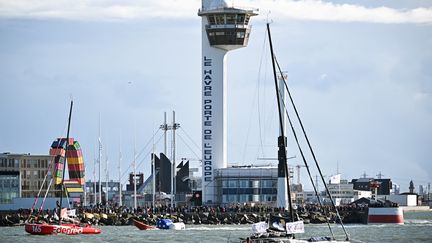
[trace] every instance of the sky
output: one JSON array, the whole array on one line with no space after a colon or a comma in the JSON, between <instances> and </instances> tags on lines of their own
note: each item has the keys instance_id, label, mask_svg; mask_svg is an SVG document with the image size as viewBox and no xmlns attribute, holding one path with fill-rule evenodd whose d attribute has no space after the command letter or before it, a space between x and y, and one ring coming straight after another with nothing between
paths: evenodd
<instances>
[{"instance_id":1,"label":"sky","mask_svg":"<svg viewBox=\"0 0 432 243\"><path fill-rule=\"evenodd\" d=\"M327 176L340 172L345 179L359 178L364 172L372 178L381 173L406 191L410 180L418 187L432 181L432 7L432 1L370 0L361 1L349 0L326 1L306 0L237 0L227 1L228 5L258 8L260 15L252 18L252 31L248 47L228 53L228 163L239 165L277 163L271 160L265 161L257 158L275 158L278 130L276 105L265 26L267 21L271 22L272 36L277 59L288 76L288 84L323 173ZM124 184L136 151L137 171L150 175L150 154L154 143L156 153L163 152L162 133L159 128L165 112L171 124L173 111L181 127L176 133L176 159L187 158L197 167L201 153L201 21L197 13L201 5L199 0L163 0L124 1L102 0L87 1L57 0L34 1L22 0L0 0L0 152L47 154L51 143L56 137L65 136L70 99L74 101L71 129L71 135L80 142L84 155L87 179L93 179L100 125L100 134L103 150L103 171L107 160L109 179L119 180L118 164L121 152L121 174ZM288 155L297 157L288 161L292 165L301 164L300 154L288 132ZM301 168L301 179L308 189L306 171Z\"/></svg>"}]
</instances>

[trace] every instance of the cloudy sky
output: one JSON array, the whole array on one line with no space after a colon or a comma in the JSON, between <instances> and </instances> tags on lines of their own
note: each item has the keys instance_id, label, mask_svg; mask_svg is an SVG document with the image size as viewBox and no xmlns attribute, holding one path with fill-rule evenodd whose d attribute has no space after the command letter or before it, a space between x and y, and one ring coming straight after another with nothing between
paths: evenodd
<instances>
[{"instance_id":1,"label":"cloudy sky","mask_svg":"<svg viewBox=\"0 0 432 243\"><path fill-rule=\"evenodd\" d=\"M303 1L263 0L226 1L231 5L258 8L260 15L252 19L253 30L248 47L230 52L228 56L228 159L231 164L263 164L276 162L256 160L260 157L276 157L277 116L265 29L266 20L272 21L272 35L278 62L288 74L290 87L318 159L327 177L338 170L348 179L360 177L364 172L373 177L380 172L406 190L411 179L417 185L425 185L432 180L432 1L372 0ZM127 171L133 159L135 136L138 170L148 175L150 170L149 154L154 140L157 152L163 152L162 133L157 129L163 121L163 112L167 110L170 121L172 109L176 111L176 119L181 125L177 139L177 158L198 158L200 154L201 132L201 74L201 21L197 14L200 0L181 1L177 0L128 0L122 1L104 0L84 1L62 0L29 1L21 0L0 0L0 152L46 154L53 139L65 135L69 100L74 99L74 109L71 134L82 144L87 167L87 176L93 179L93 163L96 153L100 116L104 159L109 159L109 178L118 180L117 166L120 148L123 155L122 171ZM298 157L289 162L294 165L300 164L299 154L290 140L287 154ZM306 184L306 171L302 168L302 179Z\"/></svg>"}]
</instances>

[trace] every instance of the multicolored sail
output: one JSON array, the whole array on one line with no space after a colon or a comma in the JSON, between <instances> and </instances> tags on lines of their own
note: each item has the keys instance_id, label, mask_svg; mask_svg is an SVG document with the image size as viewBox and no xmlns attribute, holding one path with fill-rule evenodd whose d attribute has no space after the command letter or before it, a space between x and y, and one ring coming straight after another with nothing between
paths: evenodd
<instances>
[{"instance_id":1,"label":"multicolored sail","mask_svg":"<svg viewBox=\"0 0 432 243\"><path fill-rule=\"evenodd\" d=\"M79 143L72 138L69 138L68 145L67 154L66 151L66 138L58 138L51 144L50 155L54 157L54 178L56 186L61 186L63 177L64 169L65 157L66 155L67 160L69 175L69 179L64 181L63 182L67 192L83 192L83 187L85 183L85 179L84 177L85 173L84 164L82 153Z\"/></svg>"}]
</instances>

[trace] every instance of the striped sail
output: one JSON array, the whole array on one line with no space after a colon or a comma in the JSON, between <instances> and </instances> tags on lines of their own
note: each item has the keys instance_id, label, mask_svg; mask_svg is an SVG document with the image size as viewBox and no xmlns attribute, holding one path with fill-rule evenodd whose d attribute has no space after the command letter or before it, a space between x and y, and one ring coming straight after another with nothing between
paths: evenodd
<instances>
[{"instance_id":1,"label":"striped sail","mask_svg":"<svg viewBox=\"0 0 432 243\"><path fill-rule=\"evenodd\" d=\"M79 143L72 138L69 138L68 148L66 154L66 138L58 138L51 144L50 154L54 160L54 178L55 184L58 188L62 184L62 180L65 166L65 155L67 158L68 169L69 175L69 179L63 182L67 192L83 192L83 187L85 183L84 174L85 176L84 162L81 149Z\"/></svg>"}]
</instances>

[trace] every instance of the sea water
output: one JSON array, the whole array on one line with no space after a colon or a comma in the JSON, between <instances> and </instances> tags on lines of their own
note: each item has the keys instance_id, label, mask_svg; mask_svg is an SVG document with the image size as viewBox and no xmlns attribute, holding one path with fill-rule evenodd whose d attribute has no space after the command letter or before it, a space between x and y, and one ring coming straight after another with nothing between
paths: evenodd
<instances>
[{"instance_id":1,"label":"sea water","mask_svg":"<svg viewBox=\"0 0 432 243\"><path fill-rule=\"evenodd\" d=\"M199 243L208 242L240 242L240 238L245 238L251 234L251 225L186 225L186 230L153 230L141 231L133 226L101 226L102 234L98 235L55 235L43 236L31 235L25 232L23 227L4 227L0 228L0 242L12 242L16 243L25 242L130 242L195 242ZM432 242L432 212L408 212L404 214L405 220L405 225L380 224L374 225L350 224L345 226L352 240L356 242ZM297 238L308 238L314 236L330 236L329 230L326 224L317 225L309 224L305 226L305 233L297 235ZM341 225L332 225L332 229L335 235L338 240L344 240L345 238Z\"/></svg>"}]
</instances>

